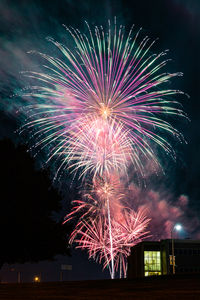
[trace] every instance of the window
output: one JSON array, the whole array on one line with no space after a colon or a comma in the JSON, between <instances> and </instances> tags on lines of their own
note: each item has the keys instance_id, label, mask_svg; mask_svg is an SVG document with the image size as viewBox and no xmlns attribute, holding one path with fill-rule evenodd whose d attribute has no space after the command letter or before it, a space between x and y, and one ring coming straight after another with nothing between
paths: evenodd
<instances>
[{"instance_id":1,"label":"window","mask_svg":"<svg viewBox=\"0 0 200 300\"><path fill-rule=\"evenodd\" d=\"M145 276L157 275L161 275L161 266L160 251L144 251L144 264Z\"/></svg>"},{"instance_id":2,"label":"window","mask_svg":"<svg viewBox=\"0 0 200 300\"><path fill-rule=\"evenodd\" d=\"M148 276L152 276L157 275L157 276L162 274L160 273L162 272L145 272L145 277Z\"/></svg>"}]
</instances>

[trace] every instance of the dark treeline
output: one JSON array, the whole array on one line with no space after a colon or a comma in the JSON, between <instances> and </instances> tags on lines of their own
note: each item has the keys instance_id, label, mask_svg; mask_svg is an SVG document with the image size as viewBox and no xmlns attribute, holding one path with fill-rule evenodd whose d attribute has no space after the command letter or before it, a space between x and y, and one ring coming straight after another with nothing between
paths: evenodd
<instances>
[{"instance_id":1,"label":"dark treeline","mask_svg":"<svg viewBox=\"0 0 200 300\"><path fill-rule=\"evenodd\" d=\"M41 260L52 259L57 254L68 254L66 234L67 228L52 218L52 212L58 212L61 208L60 203L61 199L57 192L52 186L47 171L36 171L34 165L34 161L26 151L25 146L19 146L16 148L12 142L8 140L0 141L1 174L0 213L1 242L0 253L0 267L4 263L13 263L18 262L23 263L27 261L32 262L36 262Z\"/></svg>"}]
</instances>

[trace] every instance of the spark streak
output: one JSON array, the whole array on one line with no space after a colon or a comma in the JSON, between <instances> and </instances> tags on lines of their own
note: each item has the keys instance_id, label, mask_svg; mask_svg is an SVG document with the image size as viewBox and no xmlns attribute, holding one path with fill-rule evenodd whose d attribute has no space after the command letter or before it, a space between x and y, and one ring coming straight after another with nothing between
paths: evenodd
<instances>
[{"instance_id":1,"label":"spark streak","mask_svg":"<svg viewBox=\"0 0 200 300\"><path fill-rule=\"evenodd\" d=\"M92 258L100 263L103 263L103 268L109 267L111 278L114 278L114 274L118 269L121 264L122 266L124 276L126 277L127 264L126 259L129 254L130 256L130 249L145 238L149 237L149 233L146 229L150 220L150 219L146 217L146 209L141 208L136 212L130 208L121 206L120 213L120 218L116 218L114 214L109 220L108 215L104 206L102 206L101 200L97 201L90 197L90 202L84 201L74 201L74 206L71 213L69 213L66 217L65 223L78 216L78 221L71 235L70 243L77 242L77 248L85 249L88 250L89 258ZM106 209L110 209L108 205Z\"/></svg>"}]
</instances>

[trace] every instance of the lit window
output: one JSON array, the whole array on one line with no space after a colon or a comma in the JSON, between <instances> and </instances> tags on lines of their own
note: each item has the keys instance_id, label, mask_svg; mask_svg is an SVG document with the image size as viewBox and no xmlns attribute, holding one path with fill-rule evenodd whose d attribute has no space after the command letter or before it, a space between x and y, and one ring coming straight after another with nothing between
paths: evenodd
<instances>
[{"instance_id":1,"label":"lit window","mask_svg":"<svg viewBox=\"0 0 200 300\"><path fill-rule=\"evenodd\" d=\"M160 275L161 275L161 266L160 255L160 251L144 251L144 264L145 276Z\"/></svg>"},{"instance_id":2,"label":"lit window","mask_svg":"<svg viewBox=\"0 0 200 300\"><path fill-rule=\"evenodd\" d=\"M158 275L156 276L161 275L161 272L145 272L145 276L151 276Z\"/></svg>"}]
</instances>

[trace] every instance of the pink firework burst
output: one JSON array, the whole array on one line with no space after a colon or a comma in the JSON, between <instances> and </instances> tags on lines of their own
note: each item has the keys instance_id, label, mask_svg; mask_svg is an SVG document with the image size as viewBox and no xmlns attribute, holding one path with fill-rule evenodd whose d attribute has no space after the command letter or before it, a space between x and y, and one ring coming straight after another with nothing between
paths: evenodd
<instances>
[{"instance_id":1,"label":"pink firework burst","mask_svg":"<svg viewBox=\"0 0 200 300\"><path fill-rule=\"evenodd\" d=\"M165 83L174 77L182 75L179 73L167 73L161 71L168 61L163 59L166 51L159 54L150 54L150 50L153 44L147 36L139 42L140 31L133 35L133 28L125 38L124 27L114 24L113 30L109 21L107 33L101 28L95 27L94 34L88 25L88 36L73 28L67 30L73 38L75 45L73 50L51 39L51 41L61 52L63 59L52 57L45 54L39 53L48 63L44 67L46 72L40 72L25 73L30 77L38 80L40 84L32 87L31 91L24 95L37 99L37 103L30 107L30 121L25 125L34 130L33 137L38 140L36 146L40 148L50 146L49 160L56 156L60 156L62 158L59 170L71 165L73 170L81 169L84 175L89 171L95 174L101 175L114 169L126 171L128 166L133 163L135 169L143 175L144 170L142 159L149 159L158 167L159 163L152 144L156 144L167 152L173 155L173 150L166 138L162 137L169 134L181 138L179 132L162 117L167 115L185 115L172 97L183 92L164 87Z\"/></svg>"},{"instance_id":2,"label":"pink firework burst","mask_svg":"<svg viewBox=\"0 0 200 300\"><path fill-rule=\"evenodd\" d=\"M107 174L108 175L114 171L122 172L126 172L126 170L131 161L134 163L132 152L132 141L129 135L129 130L123 128L123 125L113 119L110 121L97 117L89 117L82 119L80 123L76 124L76 128L70 132L70 137L66 146L61 153L64 155L63 165L67 163L67 161L72 161L70 166L74 171L80 168L85 168L81 175L82 176L88 173L92 173L94 178L98 175L102 176Z\"/></svg>"},{"instance_id":3,"label":"pink firework burst","mask_svg":"<svg viewBox=\"0 0 200 300\"><path fill-rule=\"evenodd\" d=\"M109 191L111 208L110 213L110 223L108 216L108 207L106 204L106 196L101 194L96 200L89 194L85 194L85 201L73 201L74 205L72 212L67 215L64 222L68 222L74 218L79 218L70 238L70 243L76 242L77 246L75 247L88 251L89 257L103 264L103 268L108 267L112 278L115 272L120 271L120 278L122 275L126 276L126 270L127 266L126 261L127 257L130 253L130 249L145 238L147 238L149 233L146 229L150 220L146 215L146 209L140 208L137 212L130 208L117 204L115 197L111 202L111 197L113 197L113 191L105 182L105 186L100 186L101 191L106 188ZM97 194L99 190L99 185L96 190ZM118 196L118 200L120 200L122 196ZM117 211L114 210L118 206ZM105 193L107 196L108 192Z\"/></svg>"}]
</instances>

